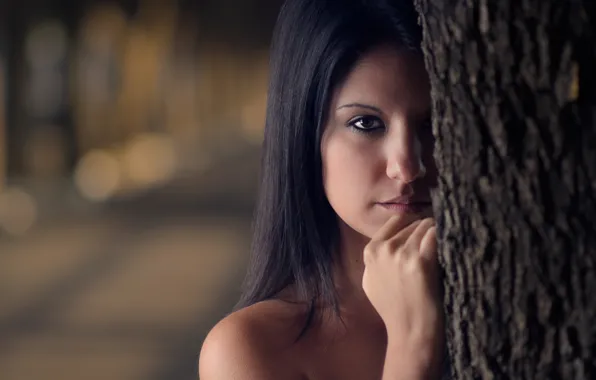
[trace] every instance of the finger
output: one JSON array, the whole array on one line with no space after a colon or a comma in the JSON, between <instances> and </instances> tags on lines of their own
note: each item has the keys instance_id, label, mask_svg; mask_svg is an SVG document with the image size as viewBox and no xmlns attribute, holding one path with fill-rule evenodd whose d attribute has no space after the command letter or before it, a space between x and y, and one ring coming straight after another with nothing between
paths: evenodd
<instances>
[{"instance_id":1,"label":"finger","mask_svg":"<svg viewBox=\"0 0 596 380\"><path fill-rule=\"evenodd\" d=\"M419 215L408 213L401 213L391 217L375 234L371 239L382 241L388 240L396 235L400 231L407 226L419 219Z\"/></svg>"},{"instance_id":2,"label":"finger","mask_svg":"<svg viewBox=\"0 0 596 380\"><path fill-rule=\"evenodd\" d=\"M426 232L420 243L420 254L422 257L432 261L437 261L437 248L436 225L432 225Z\"/></svg>"},{"instance_id":3,"label":"finger","mask_svg":"<svg viewBox=\"0 0 596 380\"><path fill-rule=\"evenodd\" d=\"M419 219L405 227L387 241L390 247L395 247L393 248L401 247L406 244L409 238L414 231L419 227L422 222L423 221Z\"/></svg>"},{"instance_id":4,"label":"finger","mask_svg":"<svg viewBox=\"0 0 596 380\"><path fill-rule=\"evenodd\" d=\"M405 244L413 248L416 252L420 252L421 243L427 232L435 223L434 219L430 218L423 219L421 222L409 236Z\"/></svg>"}]
</instances>

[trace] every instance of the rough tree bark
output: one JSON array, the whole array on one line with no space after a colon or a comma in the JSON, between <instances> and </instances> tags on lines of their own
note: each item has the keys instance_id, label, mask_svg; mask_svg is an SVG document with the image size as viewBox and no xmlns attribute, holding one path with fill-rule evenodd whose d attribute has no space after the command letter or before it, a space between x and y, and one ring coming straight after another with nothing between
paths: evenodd
<instances>
[{"instance_id":1,"label":"rough tree bark","mask_svg":"<svg viewBox=\"0 0 596 380\"><path fill-rule=\"evenodd\" d=\"M445 270L445 296L449 348L453 378L458 379L596 379L596 2L588 0L415 0L425 33L423 45L433 93L434 130L437 140L435 157L440 170L440 187L435 200L442 262Z\"/></svg>"}]
</instances>

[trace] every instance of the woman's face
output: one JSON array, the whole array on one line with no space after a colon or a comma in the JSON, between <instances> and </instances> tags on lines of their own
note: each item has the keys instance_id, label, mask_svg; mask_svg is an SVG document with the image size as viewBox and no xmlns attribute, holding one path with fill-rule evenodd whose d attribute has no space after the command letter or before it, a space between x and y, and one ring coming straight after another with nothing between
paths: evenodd
<instances>
[{"instance_id":1,"label":"woman's face","mask_svg":"<svg viewBox=\"0 0 596 380\"><path fill-rule=\"evenodd\" d=\"M329 202L343 223L363 235L370 237L393 215L400 213L422 214L430 209L430 188L436 186L436 169L433 158L433 139L430 121L430 91L428 79L422 59L414 54L384 46L372 50L360 59L342 84L334 92L321 145L324 189Z\"/></svg>"}]
</instances>

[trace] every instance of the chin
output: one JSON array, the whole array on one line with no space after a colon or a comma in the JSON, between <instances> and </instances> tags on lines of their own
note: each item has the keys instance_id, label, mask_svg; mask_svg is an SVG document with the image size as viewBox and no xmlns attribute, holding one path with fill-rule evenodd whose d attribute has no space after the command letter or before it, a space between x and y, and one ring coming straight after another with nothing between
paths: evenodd
<instances>
[{"instance_id":1,"label":"chin","mask_svg":"<svg viewBox=\"0 0 596 380\"><path fill-rule=\"evenodd\" d=\"M344 241L347 240L351 242L358 242L362 241L368 243L372 237L376 232L383 224L375 225L363 225L349 224L344 221L340 218L340 233Z\"/></svg>"}]
</instances>

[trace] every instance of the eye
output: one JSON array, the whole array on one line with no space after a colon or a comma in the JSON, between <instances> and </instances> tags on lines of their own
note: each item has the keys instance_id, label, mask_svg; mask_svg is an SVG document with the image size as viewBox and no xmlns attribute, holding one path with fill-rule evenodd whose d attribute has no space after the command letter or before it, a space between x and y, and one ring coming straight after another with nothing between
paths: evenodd
<instances>
[{"instance_id":1,"label":"eye","mask_svg":"<svg viewBox=\"0 0 596 380\"><path fill-rule=\"evenodd\" d=\"M359 116L352 119L348 122L348 126L360 132L368 133L384 128L385 126L382 120L375 116L367 115L365 116Z\"/></svg>"}]
</instances>

